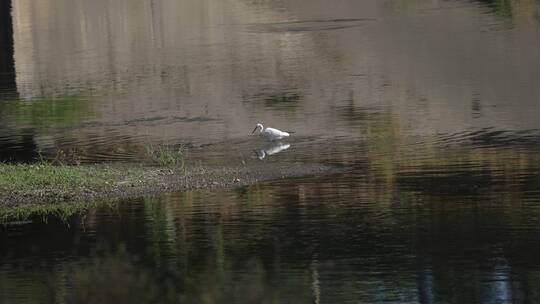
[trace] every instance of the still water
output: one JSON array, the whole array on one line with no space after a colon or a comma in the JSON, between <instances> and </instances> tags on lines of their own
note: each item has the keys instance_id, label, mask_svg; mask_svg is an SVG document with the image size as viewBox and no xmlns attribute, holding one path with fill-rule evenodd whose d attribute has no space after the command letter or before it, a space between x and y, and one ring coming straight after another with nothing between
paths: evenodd
<instances>
[{"instance_id":1,"label":"still water","mask_svg":"<svg viewBox=\"0 0 540 304\"><path fill-rule=\"evenodd\" d=\"M19 225L3 226L0 232L0 303L149 303L154 302L218 303L537 303L540 299L540 91L540 2L533 0L496 1L374 0L253 1L239 0L160 0L146 1L21 0L1 2L0 13L0 160L26 163L41 156L56 157L59 153L83 163L139 161L146 143L185 144L192 148L187 161L234 163L245 161L284 162L317 162L342 166L345 171L329 176L313 176L269 182L242 188L173 193L99 206L67 220L52 218ZM247 136L257 122L297 132L281 147L259 148Z\"/></svg>"}]
</instances>

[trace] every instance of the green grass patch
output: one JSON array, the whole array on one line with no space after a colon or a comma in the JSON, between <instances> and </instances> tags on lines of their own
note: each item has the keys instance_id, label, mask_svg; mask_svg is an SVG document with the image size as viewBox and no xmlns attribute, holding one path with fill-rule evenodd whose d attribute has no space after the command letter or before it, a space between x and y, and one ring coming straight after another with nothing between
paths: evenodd
<instances>
[{"instance_id":1,"label":"green grass patch","mask_svg":"<svg viewBox=\"0 0 540 304\"><path fill-rule=\"evenodd\" d=\"M50 162L42 161L34 164L16 164L0 163L0 196L7 198L21 196L30 198L31 203L13 206L0 206L0 222L24 220L29 218L53 216L64 220L76 214L83 213L96 203L81 201L74 197L62 202L64 195L79 194L87 191L98 192L111 190L121 184L143 180L145 169L141 167L111 166L105 165L70 166L66 165L56 165ZM59 202L54 197L51 201L44 197L42 202L36 203L35 197L47 196L50 192L60 196Z\"/></svg>"},{"instance_id":2,"label":"green grass patch","mask_svg":"<svg viewBox=\"0 0 540 304\"><path fill-rule=\"evenodd\" d=\"M0 194L13 191L28 191L52 189L60 191L65 191L84 188L95 189L101 189L109 187L120 181L128 179L134 179L142 177L143 169L132 168L128 169L122 168L115 168L107 166L78 166L54 165L48 162L43 161L35 164L14 164L0 163Z\"/></svg>"},{"instance_id":3,"label":"green grass patch","mask_svg":"<svg viewBox=\"0 0 540 304\"><path fill-rule=\"evenodd\" d=\"M30 219L35 220L39 220L46 222L52 217L67 223L75 216L85 216L89 210L97 207L115 209L119 201L115 199L106 199L108 200L91 201L74 203L72 202L62 202L50 204L43 204L35 203L18 206L4 207L0 207L0 224L7 224L20 221L25 221Z\"/></svg>"},{"instance_id":4,"label":"green grass patch","mask_svg":"<svg viewBox=\"0 0 540 304\"><path fill-rule=\"evenodd\" d=\"M184 168L185 164L185 158L186 150L184 146L177 146L159 145L147 144L145 147L146 154L150 161L160 166L169 167Z\"/></svg>"},{"instance_id":5,"label":"green grass patch","mask_svg":"<svg viewBox=\"0 0 540 304\"><path fill-rule=\"evenodd\" d=\"M39 218L45 222L50 216L56 217L66 223L72 216L85 213L94 203L81 203L77 204L69 203L58 203L56 204L35 204L12 207L0 207L0 223L4 223L16 221L22 221L34 218Z\"/></svg>"},{"instance_id":6,"label":"green grass patch","mask_svg":"<svg viewBox=\"0 0 540 304\"><path fill-rule=\"evenodd\" d=\"M42 160L36 163L28 164L0 163L0 221L6 221L10 219L19 220L41 215L51 215L61 218L67 218L86 209L91 205L83 200L97 194L110 193L121 193L137 185L149 185L156 182L161 178L161 171L154 166L150 168L146 166L135 166L131 164L120 164L110 165L106 164L92 165L67 165L60 155L53 161ZM185 151L183 146L149 146L145 147L147 155L151 162L158 167L168 168L180 172L185 169L184 164Z\"/></svg>"}]
</instances>

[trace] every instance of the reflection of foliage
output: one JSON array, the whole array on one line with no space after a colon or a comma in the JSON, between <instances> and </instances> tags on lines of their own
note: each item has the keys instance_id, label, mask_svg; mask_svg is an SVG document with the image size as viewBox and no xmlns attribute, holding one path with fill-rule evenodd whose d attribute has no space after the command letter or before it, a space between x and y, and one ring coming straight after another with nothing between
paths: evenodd
<instances>
[{"instance_id":1,"label":"reflection of foliage","mask_svg":"<svg viewBox=\"0 0 540 304\"><path fill-rule=\"evenodd\" d=\"M160 288L147 272L142 271L134 266L132 257L128 256L123 249L115 255L109 255L102 257L95 257L90 264L81 267L77 267L70 271L71 275L67 277L68 284L74 287L67 292L66 299L68 303L151 303L161 297L159 293Z\"/></svg>"},{"instance_id":2,"label":"reflection of foliage","mask_svg":"<svg viewBox=\"0 0 540 304\"><path fill-rule=\"evenodd\" d=\"M270 195L269 191L262 188L257 185L250 186L240 187L233 189L239 199L244 202L250 207L264 205L266 202L266 198Z\"/></svg>"},{"instance_id":3,"label":"reflection of foliage","mask_svg":"<svg viewBox=\"0 0 540 304\"><path fill-rule=\"evenodd\" d=\"M354 129L367 136L368 143L367 147L369 151L367 152L370 156L370 165L377 168L376 170L382 172L384 177L389 181L392 180L394 173L394 156L397 152L396 150L402 138L400 135L401 126L395 116L389 110L376 110L368 108L357 107L351 104L339 107L336 107L334 113L349 126Z\"/></svg>"},{"instance_id":4,"label":"reflection of foliage","mask_svg":"<svg viewBox=\"0 0 540 304\"><path fill-rule=\"evenodd\" d=\"M512 8L512 0L468 0L474 4L484 5L489 8L490 12L497 16L507 18L511 18L513 9ZM414 8L421 1L412 1L408 0L406 1L393 1L391 5L392 8L397 11L403 11Z\"/></svg>"},{"instance_id":5,"label":"reflection of foliage","mask_svg":"<svg viewBox=\"0 0 540 304\"><path fill-rule=\"evenodd\" d=\"M152 219L152 221L148 222L148 239L152 241L152 246L149 248L152 250L151 255L156 260L166 256L171 256L174 252L174 248L173 244L175 239L175 229L171 212L170 211L166 204L161 204L154 198L148 197L144 199L144 211L147 218ZM159 264L157 260L155 264Z\"/></svg>"},{"instance_id":6,"label":"reflection of foliage","mask_svg":"<svg viewBox=\"0 0 540 304\"><path fill-rule=\"evenodd\" d=\"M93 114L90 110L87 100L75 97L64 97L60 98L46 98L29 101L3 101L0 105L0 116L4 119L8 121L13 118L16 121L12 122L18 127L44 128L51 127L64 127L72 125Z\"/></svg>"},{"instance_id":7,"label":"reflection of foliage","mask_svg":"<svg viewBox=\"0 0 540 304\"><path fill-rule=\"evenodd\" d=\"M252 96L244 97L244 101L249 101L262 102L266 108L278 109L287 110L294 110L302 99L302 95L295 89L283 89L285 90L273 91L263 91Z\"/></svg>"},{"instance_id":8,"label":"reflection of foliage","mask_svg":"<svg viewBox=\"0 0 540 304\"><path fill-rule=\"evenodd\" d=\"M436 168L418 168L415 173L404 174L398 172L395 177L397 185L404 190L421 191L437 195L443 194L447 196L453 195L457 196L474 195L479 195L488 187L494 186L494 184L487 170L469 169L444 168L440 166Z\"/></svg>"},{"instance_id":9,"label":"reflection of foliage","mask_svg":"<svg viewBox=\"0 0 540 304\"><path fill-rule=\"evenodd\" d=\"M284 303L307 303L310 298L309 274L304 272L296 273L296 276L276 277L269 276L265 267L260 261L254 260L245 261L234 269L227 265L221 265L212 259L202 268L195 267L183 273L172 267L164 269L149 267L143 263L135 256L128 253L121 245L119 250L113 253L109 252L94 254L87 263L66 263L60 272L54 275L49 283L49 297L57 302L74 303Z\"/></svg>"},{"instance_id":10,"label":"reflection of foliage","mask_svg":"<svg viewBox=\"0 0 540 304\"><path fill-rule=\"evenodd\" d=\"M270 107L270 106L274 106L279 105L284 103L293 104L299 102L301 98L299 94L297 92L283 91L284 92L280 92L272 94L266 95L264 99L266 105Z\"/></svg>"},{"instance_id":11,"label":"reflection of foliage","mask_svg":"<svg viewBox=\"0 0 540 304\"><path fill-rule=\"evenodd\" d=\"M491 8L496 15L503 17L512 17L512 4L510 0L479 0L480 2L485 3Z\"/></svg>"}]
</instances>

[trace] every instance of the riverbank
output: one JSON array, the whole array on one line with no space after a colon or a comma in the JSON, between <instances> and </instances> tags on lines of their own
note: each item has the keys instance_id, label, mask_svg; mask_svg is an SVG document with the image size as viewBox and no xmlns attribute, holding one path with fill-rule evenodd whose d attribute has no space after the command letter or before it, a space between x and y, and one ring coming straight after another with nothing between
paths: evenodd
<instances>
[{"instance_id":1,"label":"riverbank","mask_svg":"<svg viewBox=\"0 0 540 304\"><path fill-rule=\"evenodd\" d=\"M45 210L56 210L55 205L67 206L81 204L87 204L94 201L111 201L169 192L184 191L205 188L233 187L254 184L258 182L284 178L336 173L339 169L330 165L299 163L270 163L261 162L231 166L187 166L183 167L173 166L163 166L157 167L121 165L90 165L72 166L62 165L58 166L47 163L33 164L0 164L0 208L7 210L9 214L25 214L21 211L25 206ZM19 210L14 213L8 209Z\"/></svg>"}]
</instances>

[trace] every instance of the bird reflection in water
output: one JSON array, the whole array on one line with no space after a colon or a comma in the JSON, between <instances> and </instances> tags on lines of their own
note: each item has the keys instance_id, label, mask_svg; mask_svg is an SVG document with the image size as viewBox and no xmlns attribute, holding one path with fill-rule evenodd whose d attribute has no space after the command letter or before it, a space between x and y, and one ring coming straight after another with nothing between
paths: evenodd
<instances>
[{"instance_id":1,"label":"bird reflection in water","mask_svg":"<svg viewBox=\"0 0 540 304\"><path fill-rule=\"evenodd\" d=\"M259 148L260 149L254 150L257 156L260 160L262 160L267 156L276 154L285 150L289 148L290 144L286 143L276 142L268 142L264 144Z\"/></svg>"}]
</instances>

